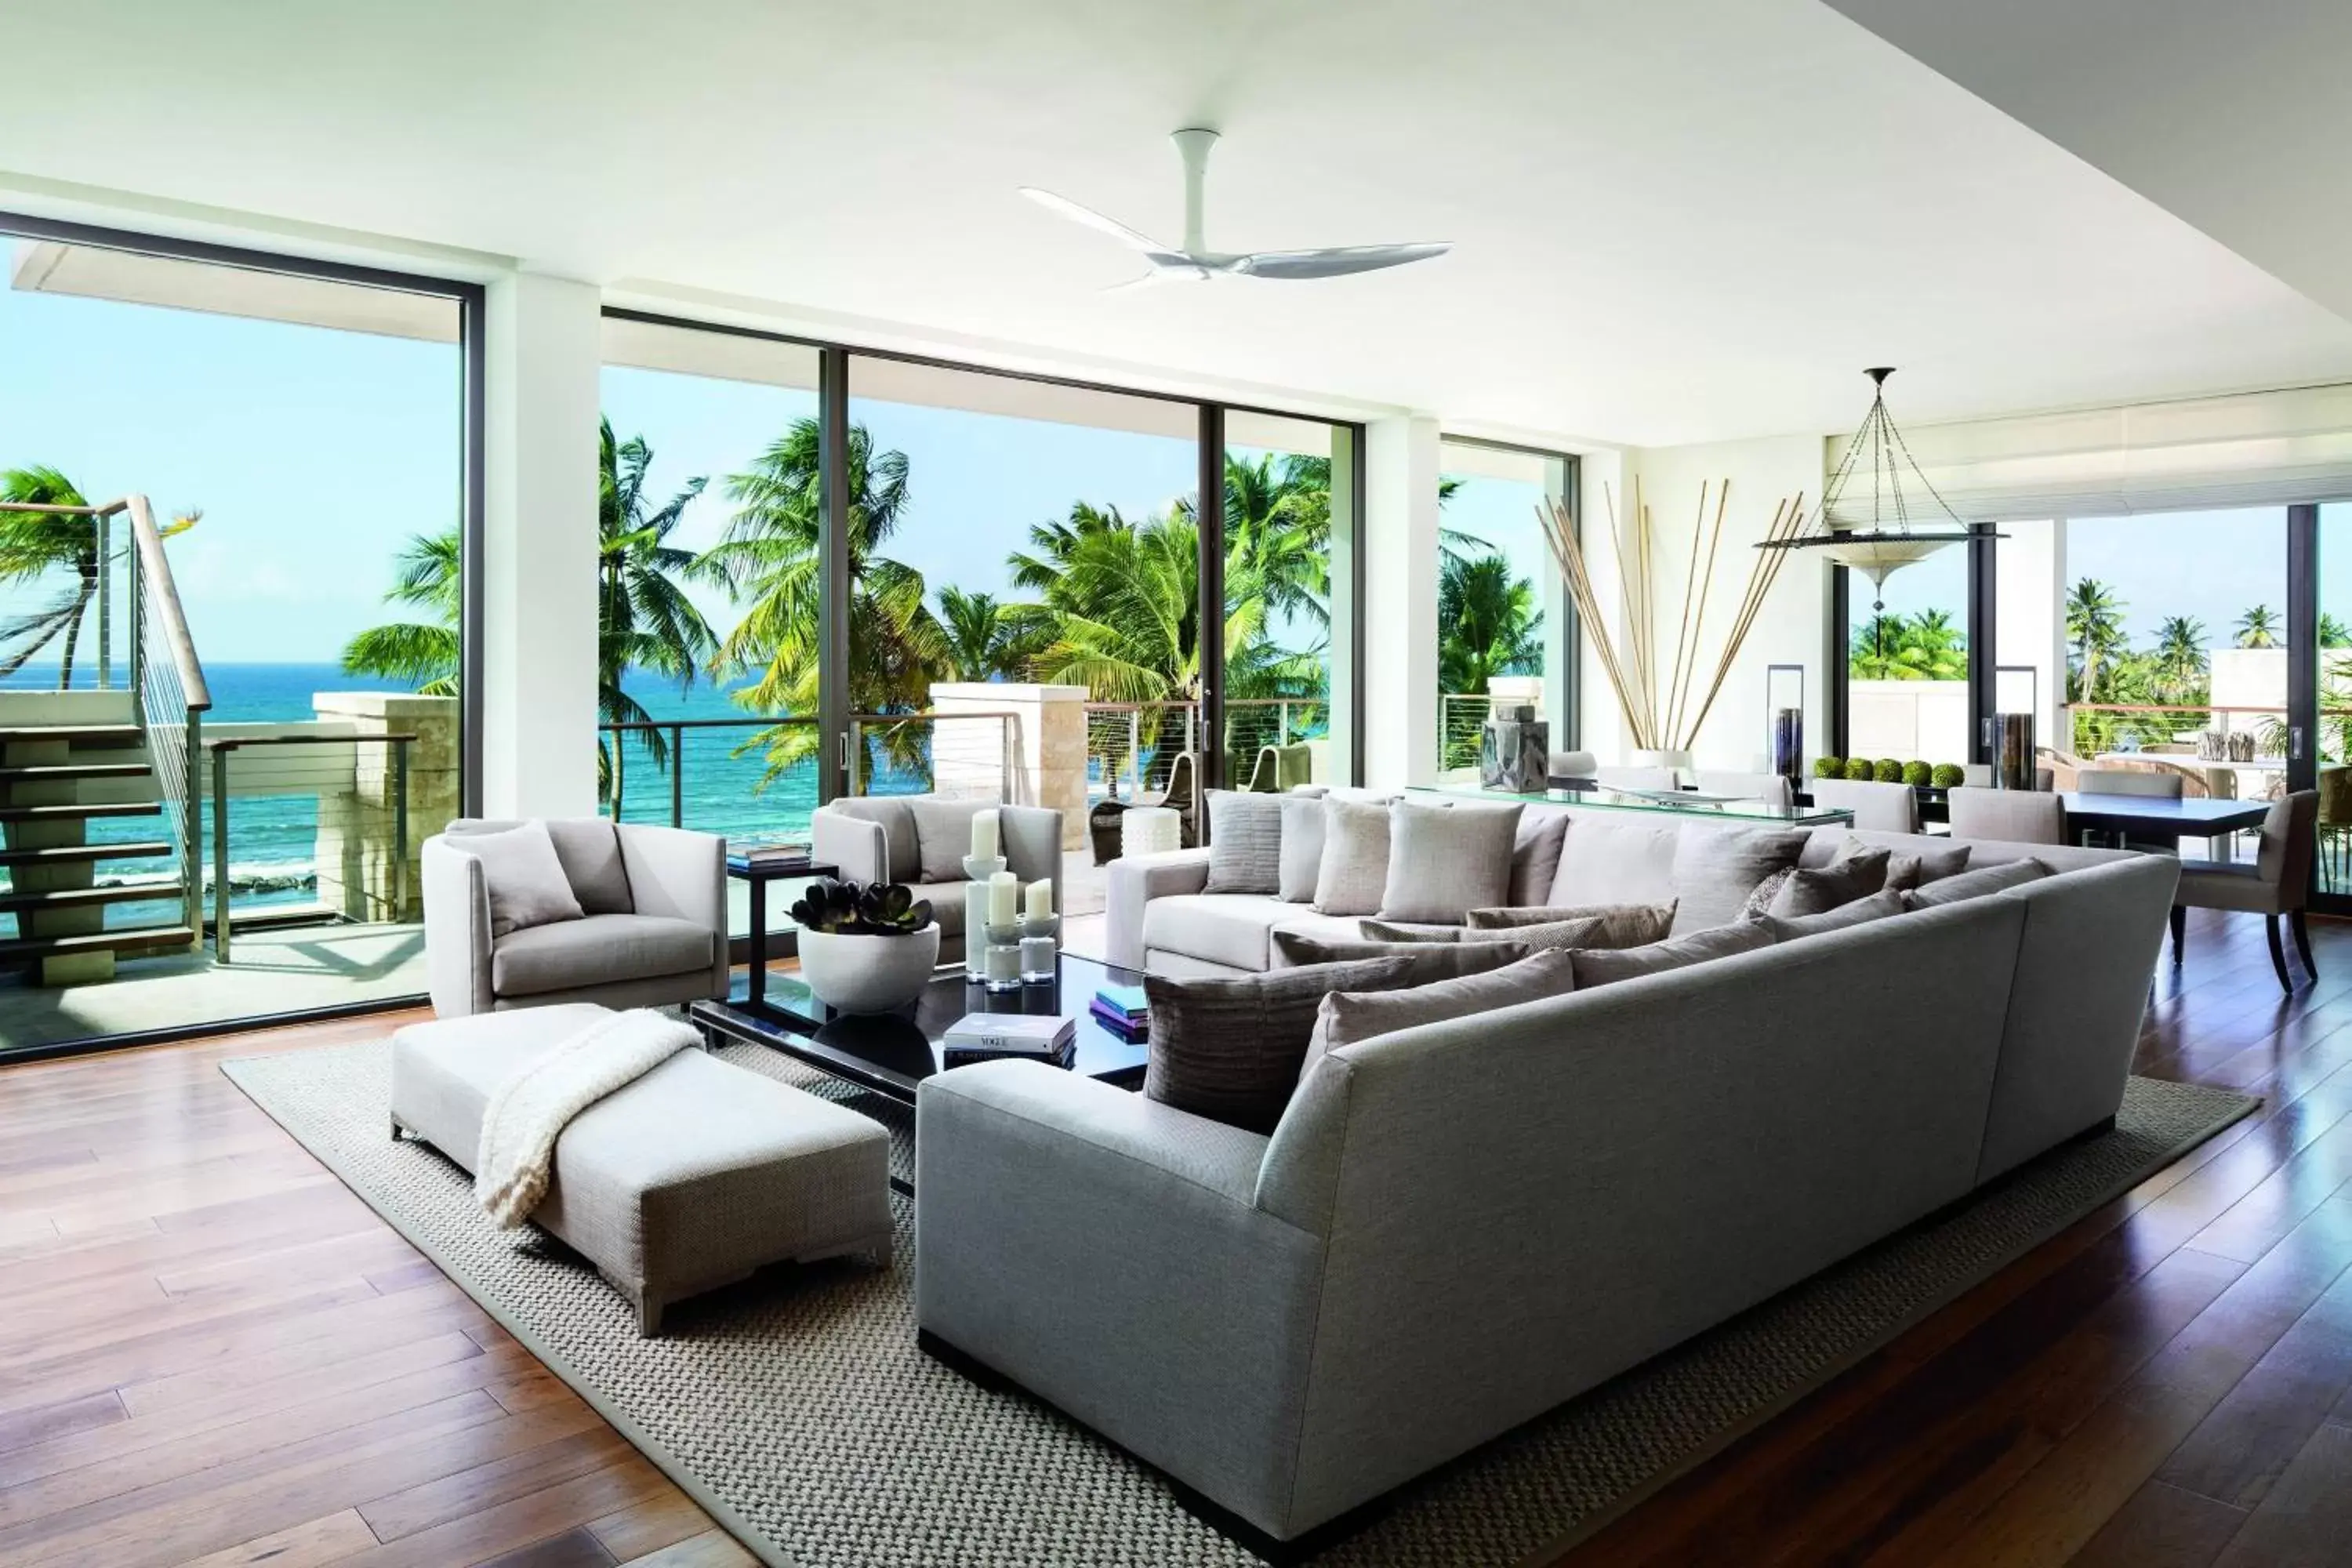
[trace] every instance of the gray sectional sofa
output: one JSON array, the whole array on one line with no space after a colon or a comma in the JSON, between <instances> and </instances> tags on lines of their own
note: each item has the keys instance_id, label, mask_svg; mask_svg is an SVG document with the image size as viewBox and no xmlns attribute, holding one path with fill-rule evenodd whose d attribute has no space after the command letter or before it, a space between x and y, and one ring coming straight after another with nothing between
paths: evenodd
<instances>
[{"instance_id":1,"label":"gray sectional sofa","mask_svg":"<svg viewBox=\"0 0 2352 1568\"><path fill-rule=\"evenodd\" d=\"M1974 866L2033 855L2057 872L2021 887L1475 1017L1406 1029L1333 1051L1308 1070L1270 1138L1223 1125L1093 1080L1024 1063L993 1062L927 1079L918 1106L919 1322L929 1339L1023 1384L1273 1540L1290 1542L1947 1205L2117 1111L2179 869L2165 857L1981 843ZM1155 966L1237 972L1260 966L1248 931L1284 922L1261 899L1203 903L1195 858L1178 855L1114 867L1112 938ZM1178 947L1193 930L1217 932L1210 953ZM1160 905L1194 911L1171 926ZM1814 846L1826 860L1844 830Z\"/></svg>"}]
</instances>

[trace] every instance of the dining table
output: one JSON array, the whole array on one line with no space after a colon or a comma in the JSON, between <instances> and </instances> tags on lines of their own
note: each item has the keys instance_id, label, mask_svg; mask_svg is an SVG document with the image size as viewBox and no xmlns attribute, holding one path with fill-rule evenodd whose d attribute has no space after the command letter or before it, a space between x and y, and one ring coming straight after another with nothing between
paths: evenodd
<instances>
[{"instance_id":1,"label":"dining table","mask_svg":"<svg viewBox=\"0 0 2352 1568\"><path fill-rule=\"evenodd\" d=\"M2083 833L2111 835L2138 845L2177 845L2181 837L2214 838L2261 827L2268 813L2269 801L2208 798L2170 798L2081 791L2058 792L2066 814L2069 840L2077 842Z\"/></svg>"}]
</instances>

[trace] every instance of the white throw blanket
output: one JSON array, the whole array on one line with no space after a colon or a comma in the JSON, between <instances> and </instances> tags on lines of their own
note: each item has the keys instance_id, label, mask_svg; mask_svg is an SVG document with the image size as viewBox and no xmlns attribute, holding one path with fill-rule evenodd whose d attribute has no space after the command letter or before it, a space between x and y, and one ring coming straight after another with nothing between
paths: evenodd
<instances>
[{"instance_id":1,"label":"white throw blanket","mask_svg":"<svg viewBox=\"0 0 2352 1568\"><path fill-rule=\"evenodd\" d=\"M573 1117L698 1041L694 1028L650 1010L635 1009L599 1020L525 1066L499 1086L485 1108L475 1169L477 1200L500 1230L520 1226L546 1194L557 1140Z\"/></svg>"}]
</instances>

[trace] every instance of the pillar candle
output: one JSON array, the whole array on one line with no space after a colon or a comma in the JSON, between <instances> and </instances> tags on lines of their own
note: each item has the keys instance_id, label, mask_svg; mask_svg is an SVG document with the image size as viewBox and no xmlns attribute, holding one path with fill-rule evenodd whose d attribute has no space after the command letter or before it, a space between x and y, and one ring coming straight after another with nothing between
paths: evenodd
<instances>
[{"instance_id":1,"label":"pillar candle","mask_svg":"<svg viewBox=\"0 0 2352 1568\"><path fill-rule=\"evenodd\" d=\"M994 808L977 811L971 818L971 855L974 859L988 860L999 856L999 812Z\"/></svg>"},{"instance_id":2,"label":"pillar candle","mask_svg":"<svg viewBox=\"0 0 2352 1568\"><path fill-rule=\"evenodd\" d=\"M1052 906L1053 883L1049 879L1041 879L1027 885L1025 916L1032 921L1043 921L1050 918L1053 912Z\"/></svg>"},{"instance_id":3,"label":"pillar candle","mask_svg":"<svg viewBox=\"0 0 2352 1568\"><path fill-rule=\"evenodd\" d=\"M1018 879L1009 869L994 873L990 881L990 924L996 927L1011 927L1016 920L1018 902Z\"/></svg>"}]
</instances>

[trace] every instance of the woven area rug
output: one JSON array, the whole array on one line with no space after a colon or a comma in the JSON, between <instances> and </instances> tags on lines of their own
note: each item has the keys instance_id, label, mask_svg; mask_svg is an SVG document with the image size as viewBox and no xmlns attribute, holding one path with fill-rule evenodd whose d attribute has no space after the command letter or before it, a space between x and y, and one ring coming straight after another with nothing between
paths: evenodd
<instances>
[{"instance_id":1,"label":"woven area rug","mask_svg":"<svg viewBox=\"0 0 2352 1568\"><path fill-rule=\"evenodd\" d=\"M982 1388L918 1350L912 1308L912 1203L899 1198L898 1259L887 1272L847 1263L781 1270L672 1310L666 1337L641 1341L631 1310L576 1257L535 1232L495 1233L472 1204L468 1178L427 1146L388 1138L389 1042L382 1041L230 1061L222 1070L768 1563L782 1565L1229 1564L1258 1560L1184 1511L1157 1475L1032 1400ZM1390 1511L1317 1560L1334 1564L1467 1565L1510 1563L1685 1468L2023 1252L2248 1112L2257 1101L2231 1092L2134 1079L2115 1131L2053 1153L1954 1214L1896 1237L1493 1444L1406 1490ZM753 1046L721 1052L738 1064L869 1109L893 1125L902 1174L910 1163L911 1117Z\"/></svg>"}]
</instances>

